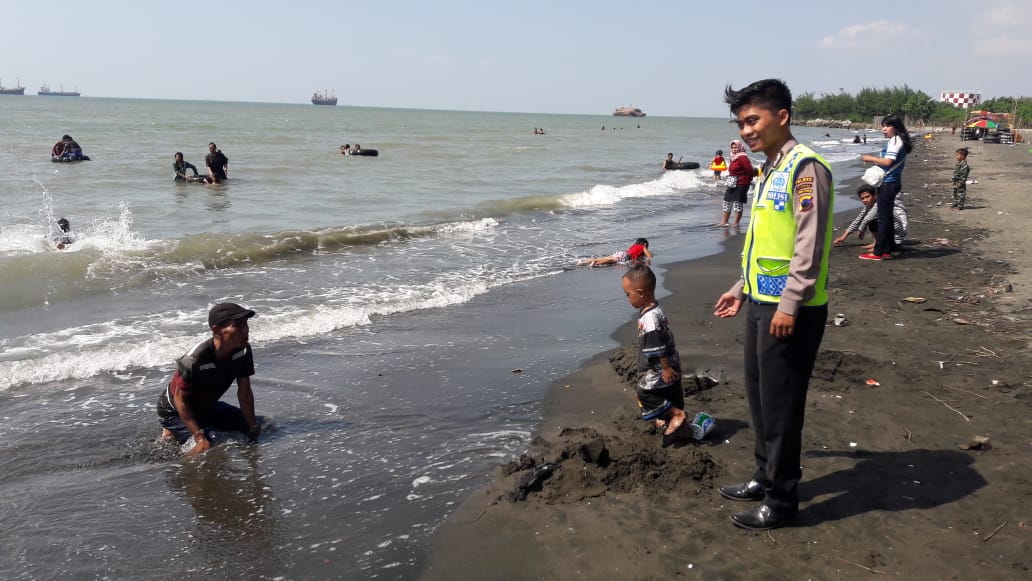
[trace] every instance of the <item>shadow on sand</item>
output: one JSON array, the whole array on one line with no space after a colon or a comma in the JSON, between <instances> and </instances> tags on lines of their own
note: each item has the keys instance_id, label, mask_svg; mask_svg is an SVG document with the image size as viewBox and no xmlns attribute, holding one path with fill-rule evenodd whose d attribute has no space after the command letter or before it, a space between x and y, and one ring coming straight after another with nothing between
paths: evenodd
<instances>
[{"instance_id":1,"label":"shadow on sand","mask_svg":"<svg viewBox=\"0 0 1032 581\"><path fill-rule=\"evenodd\" d=\"M851 468L837 471L800 484L800 496L802 501L809 501L828 495L835 496L812 503L800 511L797 526L808 526L842 519L871 511L898 511L933 508L955 501L968 495L988 484L972 466L974 460L970 455L959 451L919 449L905 452L815 451L803 454L810 458L835 457L852 458L859 461Z\"/></svg>"}]
</instances>

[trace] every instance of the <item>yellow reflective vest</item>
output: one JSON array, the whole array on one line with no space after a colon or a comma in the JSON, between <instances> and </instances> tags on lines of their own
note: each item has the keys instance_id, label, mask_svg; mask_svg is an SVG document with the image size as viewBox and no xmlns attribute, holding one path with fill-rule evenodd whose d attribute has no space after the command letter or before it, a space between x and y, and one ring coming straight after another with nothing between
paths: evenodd
<instances>
[{"instance_id":1,"label":"yellow reflective vest","mask_svg":"<svg viewBox=\"0 0 1032 581\"><path fill-rule=\"evenodd\" d=\"M803 144L797 144L772 167L767 170L767 178L763 180L752 204L750 223L746 234L742 259L744 294L760 303L778 303L788 280L791 262L793 256L797 229L795 209L798 204L805 204L806 200L796 200L793 192L798 168L803 161L813 160L831 171L827 161ZM820 271L813 296L803 302L803 306L818 306L828 303L827 285L829 256L832 245L833 222L830 207L824 235L825 239L820 262ZM834 198L833 184L828 201Z\"/></svg>"}]
</instances>

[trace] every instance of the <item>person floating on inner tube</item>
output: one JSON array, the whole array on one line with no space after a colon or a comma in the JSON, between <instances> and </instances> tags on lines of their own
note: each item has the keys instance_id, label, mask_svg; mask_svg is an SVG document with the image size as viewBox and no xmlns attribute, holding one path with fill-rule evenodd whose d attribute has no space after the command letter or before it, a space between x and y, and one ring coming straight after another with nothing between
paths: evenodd
<instances>
[{"instance_id":1,"label":"person floating on inner tube","mask_svg":"<svg viewBox=\"0 0 1032 581\"><path fill-rule=\"evenodd\" d=\"M718 149L715 153L715 155L711 162L709 167L714 173L714 178L715 182L720 182L722 172L727 170L727 166L722 151Z\"/></svg>"},{"instance_id":2,"label":"person floating on inner tube","mask_svg":"<svg viewBox=\"0 0 1032 581\"><path fill-rule=\"evenodd\" d=\"M351 155L362 155L362 152L360 144L356 143L356 144L352 151L351 150Z\"/></svg>"},{"instance_id":3,"label":"person floating on inner tube","mask_svg":"<svg viewBox=\"0 0 1032 581\"><path fill-rule=\"evenodd\" d=\"M663 170L669 170L674 169L675 163L673 159L673 152L667 154L667 156L663 163Z\"/></svg>"},{"instance_id":4,"label":"person floating on inner tube","mask_svg":"<svg viewBox=\"0 0 1032 581\"><path fill-rule=\"evenodd\" d=\"M350 144L345 144L341 146L340 147L340 154L345 156L351 154L351 148Z\"/></svg>"},{"instance_id":5,"label":"person floating on inner tube","mask_svg":"<svg viewBox=\"0 0 1032 581\"><path fill-rule=\"evenodd\" d=\"M52 147L52 159L58 161L88 160L89 158L83 154L81 147L71 136L66 134Z\"/></svg>"}]
</instances>

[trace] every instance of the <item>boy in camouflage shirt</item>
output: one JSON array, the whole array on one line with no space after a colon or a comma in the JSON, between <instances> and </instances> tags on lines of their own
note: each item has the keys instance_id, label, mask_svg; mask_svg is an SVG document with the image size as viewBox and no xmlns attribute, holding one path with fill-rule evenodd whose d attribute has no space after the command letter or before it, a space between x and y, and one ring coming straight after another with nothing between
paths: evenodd
<instances>
[{"instance_id":1,"label":"boy in camouflage shirt","mask_svg":"<svg viewBox=\"0 0 1032 581\"><path fill-rule=\"evenodd\" d=\"M970 168L966 160L968 153L968 149L964 148L960 148L956 150L955 155L957 162L953 171L952 182L954 188L953 193L953 202L951 205L951 209L963 210L965 202L967 180L970 172Z\"/></svg>"}]
</instances>

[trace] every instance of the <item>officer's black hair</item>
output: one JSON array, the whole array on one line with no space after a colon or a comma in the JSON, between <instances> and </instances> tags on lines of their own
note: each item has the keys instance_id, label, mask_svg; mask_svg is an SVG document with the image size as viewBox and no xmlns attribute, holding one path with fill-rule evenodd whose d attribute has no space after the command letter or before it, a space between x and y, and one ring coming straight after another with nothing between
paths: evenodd
<instances>
[{"instance_id":1,"label":"officer's black hair","mask_svg":"<svg viewBox=\"0 0 1032 581\"><path fill-rule=\"evenodd\" d=\"M738 90L734 90L729 83L725 89L724 101L730 106L731 115L737 115L738 110L747 105L753 105L767 109L775 113L783 109L789 112L790 118L792 110L792 94L786 83L779 79L764 79L752 83Z\"/></svg>"}]
</instances>

